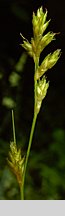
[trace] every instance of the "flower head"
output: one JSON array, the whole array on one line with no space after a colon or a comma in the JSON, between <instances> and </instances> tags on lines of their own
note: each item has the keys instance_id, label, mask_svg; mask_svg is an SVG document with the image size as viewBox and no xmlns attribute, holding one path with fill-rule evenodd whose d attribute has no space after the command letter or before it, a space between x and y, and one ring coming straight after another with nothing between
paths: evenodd
<instances>
[{"instance_id":1,"label":"flower head","mask_svg":"<svg viewBox=\"0 0 65 216\"><path fill-rule=\"evenodd\" d=\"M33 30L34 38L41 37L46 29L50 21L50 20L46 22L47 14L47 9L45 13L43 12L43 8L41 7L37 10L37 14L35 15L34 11L33 14L33 20L32 18Z\"/></svg>"},{"instance_id":2,"label":"flower head","mask_svg":"<svg viewBox=\"0 0 65 216\"><path fill-rule=\"evenodd\" d=\"M60 57L61 51L60 53L60 49L58 49L55 51L51 54L51 53L47 55L43 61L42 61L41 65L40 65L35 73L35 79L38 80L47 70L52 68L56 63Z\"/></svg>"},{"instance_id":3,"label":"flower head","mask_svg":"<svg viewBox=\"0 0 65 216\"><path fill-rule=\"evenodd\" d=\"M39 60L40 56L41 53L47 45L53 40L55 40L55 37L56 33L50 32L46 33L48 34L43 35L45 31L49 24L50 20L46 21L47 17L47 8L45 12L43 12L43 8L41 6L37 11L36 15L33 11L32 25L33 27L33 38L32 36L30 44L29 41L23 37L21 33L20 35L22 36L23 39L23 43L21 44L24 49L26 49L28 53L31 57L33 57L35 63L37 58L38 58Z\"/></svg>"},{"instance_id":4,"label":"flower head","mask_svg":"<svg viewBox=\"0 0 65 216\"><path fill-rule=\"evenodd\" d=\"M10 160L8 159L7 158L8 163L14 174L15 174L19 184L20 187L22 183L23 172L24 170L24 156L22 159L21 154L21 150L19 149L18 151L16 145L14 142L11 142L10 146L10 150L9 155Z\"/></svg>"},{"instance_id":5,"label":"flower head","mask_svg":"<svg viewBox=\"0 0 65 216\"><path fill-rule=\"evenodd\" d=\"M36 91L36 112L39 113L43 99L44 99L47 93L47 90L49 86L49 82L46 82L46 78L44 75L42 79L38 81Z\"/></svg>"},{"instance_id":6,"label":"flower head","mask_svg":"<svg viewBox=\"0 0 65 216\"><path fill-rule=\"evenodd\" d=\"M51 43L51 41L55 40L55 35L57 34L50 31L44 35L44 33L49 24L50 20L47 21L47 8L45 12L44 12L42 7L41 7L37 10L36 15L33 11L32 23L33 29L33 36L30 43L22 36L23 38L23 42L22 46L27 50L31 57L33 57L35 65L35 67L34 80L36 84L35 83L35 88L36 94L35 92L36 98L36 100L35 107L37 111L37 113L39 112L43 98L46 96L47 90L49 86L49 82L47 83L44 75L46 71L52 68L56 63L60 57L61 53L61 51L62 50L58 49L52 53L48 54L42 62L40 66L39 64L40 54L49 43Z\"/></svg>"}]
</instances>

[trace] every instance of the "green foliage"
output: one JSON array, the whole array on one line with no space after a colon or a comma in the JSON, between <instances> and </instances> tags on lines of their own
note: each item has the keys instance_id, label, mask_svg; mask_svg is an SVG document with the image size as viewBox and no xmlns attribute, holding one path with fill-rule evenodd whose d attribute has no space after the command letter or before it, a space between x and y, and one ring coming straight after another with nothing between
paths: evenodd
<instances>
[{"instance_id":1,"label":"green foliage","mask_svg":"<svg viewBox=\"0 0 65 216\"><path fill-rule=\"evenodd\" d=\"M15 103L13 99L10 97L4 97L2 101L2 104L8 108L9 108L13 109L11 108L15 107Z\"/></svg>"},{"instance_id":2,"label":"green foliage","mask_svg":"<svg viewBox=\"0 0 65 216\"><path fill-rule=\"evenodd\" d=\"M17 87L19 84L20 78L22 77L20 77L22 72L24 68L24 67L27 57L26 53L23 53L21 57L19 59L15 66L15 71L12 72L9 77L9 81L12 87Z\"/></svg>"},{"instance_id":3,"label":"green foliage","mask_svg":"<svg viewBox=\"0 0 65 216\"><path fill-rule=\"evenodd\" d=\"M2 99L2 105L6 107L7 108L11 109L15 107L16 107L16 102L13 96L12 94L11 96L11 89L12 88L18 87L16 88L19 89L19 85L21 77L21 75L24 69L25 64L27 59L27 55L25 53L24 51L23 53L16 64L15 63L14 70L15 71L11 71L11 72L8 79L9 84L8 88L9 86L8 92L6 88ZM1 79L3 79L5 78L1 76ZM12 87L10 89L10 85Z\"/></svg>"},{"instance_id":4,"label":"green foliage","mask_svg":"<svg viewBox=\"0 0 65 216\"><path fill-rule=\"evenodd\" d=\"M12 174L12 173L8 168L7 166L6 166L1 174L2 176L1 175L0 186L0 200L14 200L19 199L19 190L16 180Z\"/></svg>"},{"instance_id":5,"label":"green foliage","mask_svg":"<svg viewBox=\"0 0 65 216\"><path fill-rule=\"evenodd\" d=\"M59 199L65 199L65 162L65 131L61 129L58 128L53 131L51 135L52 137L52 141L49 145L48 150L47 148L42 150L41 152L41 148L40 151L36 153L32 152L31 155L30 159L28 175L31 177L28 176L28 180L26 181L30 181L30 184L28 193L25 195L29 197L29 199L43 199L41 200L48 199L56 200ZM35 165L36 163L36 167Z\"/></svg>"}]
</instances>

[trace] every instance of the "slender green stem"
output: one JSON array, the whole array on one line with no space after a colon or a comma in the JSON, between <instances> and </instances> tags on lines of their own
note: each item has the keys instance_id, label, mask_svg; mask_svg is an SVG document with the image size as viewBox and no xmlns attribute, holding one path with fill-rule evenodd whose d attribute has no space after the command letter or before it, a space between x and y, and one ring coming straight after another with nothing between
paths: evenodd
<instances>
[{"instance_id":1,"label":"slender green stem","mask_svg":"<svg viewBox=\"0 0 65 216\"><path fill-rule=\"evenodd\" d=\"M31 129L29 141L27 152L26 156L25 165L23 177L21 191L21 200L24 200L24 187L25 177L27 165L30 152L32 141L35 127L37 117L36 108L36 90L37 80L34 79L34 115ZM37 70L39 63L39 59L37 59L35 65L35 72Z\"/></svg>"},{"instance_id":2,"label":"slender green stem","mask_svg":"<svg viewBox=\"0 0 65 216\"><path fill-rule=\"evenodd\" d=\"M23 185L21 185L20 190L20 194L21 200L24 200L24 196Z\"/></svg>"},{"instance_id":3,"label":"slender green stem","mask_svg":"<svg viewBox=\"0 0 65 216\"><path fill-rule=\"evenodd\" d=\"M13 132L13 138L15 145L16 143L15 129L14 118L14 113L12 109L12 120Z\"/></svg>"},{"instance_id":4,"label":"slender green stem","mask_svg":"<svg viewBox=\"0 0 65 216\"><path fill-rule=\"evenodd\" d=\"M33 135L35 127L35 126L37 115L35 113L33 120L31 129L29 142L27 152L25 163L25 165L24 172L22 185L21 194L22 199L24 199L24 184L26 171L28 160L30 152L30 150L32 142Z\"/></svg>"},{"instance_id":5,"label":"slender green stem","mask_svg":"<svg viewBox=\"0 0 65 216\"><path fill-rule=\"evenodd\" d=\"M13 140L16 146L16 139L15 132L15 128L14 117L14 113L12 109L12 121L13 133ZM22 183L19 185L20 187L21 200L24 200L24 196L22 188Z\"/></svg>"},{"instance_id":6,"label":"slender green stem","mask_svg":"<svg viewBox=\"0 0 65 216\"><path fill-rule=\"evenodd\" d=\"M34 113L36 113L36 93L37 81L35 78L35 74L34 75ZM38 69L39 63L39 58L37 58L35 64L35 73L36 71Z\"/></svg>"}]
</instances>

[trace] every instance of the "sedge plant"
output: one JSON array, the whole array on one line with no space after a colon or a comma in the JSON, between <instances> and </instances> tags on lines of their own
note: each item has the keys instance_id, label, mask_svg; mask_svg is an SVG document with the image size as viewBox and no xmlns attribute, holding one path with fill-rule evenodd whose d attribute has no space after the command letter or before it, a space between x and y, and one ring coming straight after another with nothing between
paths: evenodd
<instances>
[{"instance_id":1,"label":"sedge plant","mask_svg":"<svg viewBox=\"0 0 65 216\"><path fill-rule=\"evenodd\" d=\"M13 109L12 111L12 115L13 131L13 135L14 139L12 143L11 141L10 148L9 157L8 162L10 166L17 178L18 184L19 182L21 196L21 200L24 200L24 196L25 178L28 161L30 153L31 146L36 123L38 115L39 114L43 99L46 97L47 92L49 85L49 80L47 83L46 78L46 71L52 68L56 63L60 57L61 53L61 50L59 49L55 50L53 53L49 53L44 59L41 64L39 64L40 56L41 53L48 44L52 42L51 41L55 40L55 35L57 34L50 31L48 33L44 34L44 33L50 22L50 20L47 21L47 8L45 12L44 12L42 7L40 7L37 11L36 15L33 11L32 23L33 29L33 36L30 43L29 42L26 38L25 39L21 33L20 35L22 36L23 42L21 45L33 59L34 61L35 68L34 69L34 112L32 124L29 141L26 156L24 157L21 156L21 149L17 150L16 140L15 133L14 116Z\"/></svg>"}]
</instances>

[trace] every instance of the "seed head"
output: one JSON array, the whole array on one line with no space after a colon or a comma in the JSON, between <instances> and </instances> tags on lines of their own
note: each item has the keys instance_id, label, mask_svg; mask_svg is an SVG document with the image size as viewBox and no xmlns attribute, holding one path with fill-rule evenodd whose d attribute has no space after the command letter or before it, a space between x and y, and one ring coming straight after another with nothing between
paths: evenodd
<instances>
[{"instance_id":1,"label":"seed head","mask_svg":"<svg viewBox=\"0 0 65 216\"><path fill-rule=\"evenodd\" d=\"M36 111L38 115L39 112L41 107L42 101L45 97L47 93L47 90L49 86L49 82L46 82L46 79L44 75L43 78L40 80L39 81L37 84L36 95Z\"/></svg>"},{"instance_id":2,"label":"seed head","mask_svg":"<svg viewBox=\"0 0 65 216\"><path fill-rule=\"evenodd\" d=\"M52 68L56 63L60 57L61 52L60 51L62 50L58 49L55 51L51 54L51 53L47 55L41 64L38 68L36 72L35 73L35 79L38 80L47 70Z\"/></svg>"},{"instance_id":3,"label":"seed head","mask_svg":"<svg viewBox=\"0 0 65 216\"><path fill-rule=\"evenodd\" d=\"M19 184L20 187L22 183L23 172L24 170L24 156L22 159L21 154L21 150L19 149L18 151L16 145L14 142L11 142L10 147L9 158L11 159L7 159L8 163L14 174L15 174Z\"/></svg>"},{"instance_id":4,"label":"seed head","mask_svg":"<svg viewBox=\"0 0 65 216\"><path fill-rule=\"evenodd\" d=\"M33 12L32 26L33 25L33 34L35 39L36 39L37 37L39 37L39 36L41 37L46 29L50 21L50 20L46 22L46 17L47 17L47 9L45 13L43 12L43 8L42 7L37 10L37 14L35 15L35 13ZM46 23L45 23L46 22Z\"/></svg>"}]
</instances>

